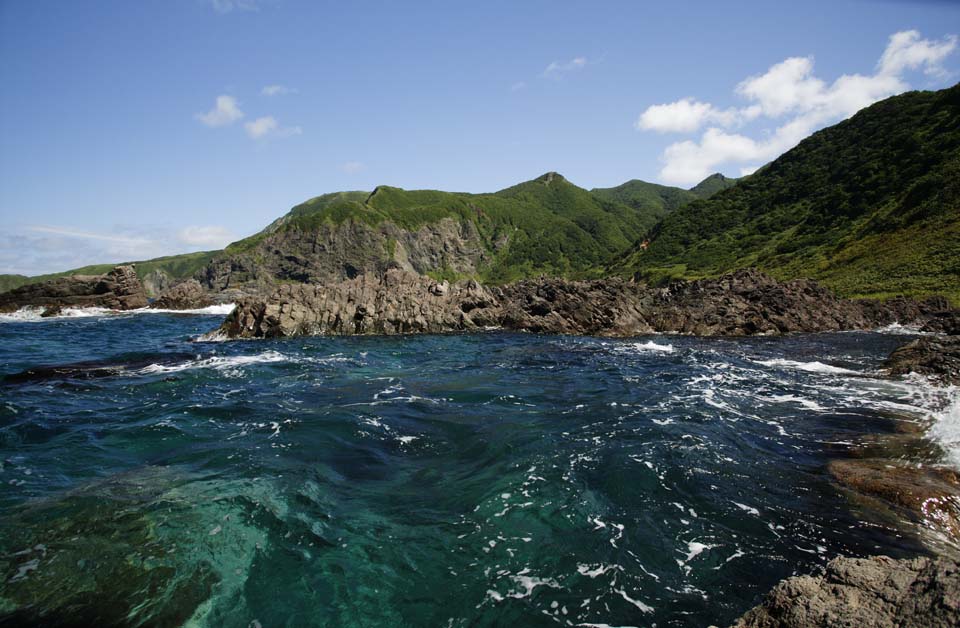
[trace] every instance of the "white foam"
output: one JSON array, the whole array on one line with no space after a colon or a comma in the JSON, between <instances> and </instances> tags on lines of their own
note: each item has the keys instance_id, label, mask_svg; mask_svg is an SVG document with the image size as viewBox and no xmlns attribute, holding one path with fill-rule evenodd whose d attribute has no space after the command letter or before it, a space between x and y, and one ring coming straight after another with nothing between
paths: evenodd
<instances>
[{"instance_id":1,"label":"white foam","mask_svg":"<svg viewBox=\"0 0 960 628\"><path fill-rule=\"evenodd\" d=\"M951 393L952 398L947 406L933 414L934 422L927 434L946 451L947 462L956 468L960 470L960 389L952 388Z\"/></svg>"},{"instance_id":2,"label":"white foam","mask_svg":"<svg viewBox=\"0 0 960 628\"><path fill-rule=\"evenodd\" d=\"M758 364L771 367L784 367L809 372L829 374L844 374L861 375L858 371L851 370L822 363L818 361L803 362L777 358L769 360L760 360L754 361Z\"/></svg>"},{"instance_id":3,"label":"white foam","mask_svg":"<svg viewBox=\"0 0 960 628\"><path fill-rule=\"evenodd\" d=\"M268 351L254 355L226 356L217 356L189 361L181 364L169 365L152 364L138 370L138 374L163 374L195 369L209 368L223 370L255 364L291 361L289 357L275 351Z\"/></svg>"},{"instance_id":4,"label":"white foam","mask_svg":"<svg viewBox=\"0 0 960 628\"><path fill-rule=\"evenodd\" d=\"M65 307L56 316L43 317L42 313L48 308L29 306L21 308L14 312L6 314L0 314L0 322L36 322L72 318L105 317L112 317L142 314L181 314L223 316L230 314L235 307L234 303L207 306L203 308L179 310L154 308L140 308L128 310L117 310L99 307Z\"/></svg>"},{"instance_id":5,"label":"white foam","mask_svg":"<svg viewBox=\"0 0 960 628\"><path fill-rule=\"evenodd\" d=\"M925 335L929 332L921 332L919 326L906 325L902 325L899 323L895 322L891 324L873 330L878 333L897 335Z\"/></svg>"},{"instance_id":6,"label":"white foam","mask_svg":"<svg viewBox=\"0 0 960 628\"><path fill-rule=\"evenodd\" d=\"M673 345L669 344L659 344L652 341L650 341L643 343L635 343L630 346L639 351L647 351L667 353L672 353L674 350Z\"/></svg>"}]
</instances>

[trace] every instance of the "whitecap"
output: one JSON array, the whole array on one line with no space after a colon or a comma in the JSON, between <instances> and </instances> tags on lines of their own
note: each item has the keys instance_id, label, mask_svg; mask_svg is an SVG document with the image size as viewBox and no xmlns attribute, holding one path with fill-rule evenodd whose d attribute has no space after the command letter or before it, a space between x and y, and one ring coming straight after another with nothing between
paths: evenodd
<instances>
[{"instance_id":1,"label":"whitecap","mask_svg":"<svg viewBox=\"0 0 960 628\"><path fill-rule=\"evenodd\" d=\"M180 364L171 365L151 364L135 372L142 375L159 374L164 374L194 369L210 368L220 370L262 363L270 363L290 361L288 357L276 351L268 351L254 355L224 356L215 356L193 360Z\"/></svg>"},{"instance_id":2,"label":"whitecap","mask_svg":"<svg viewBox=\"0 0 960 628\"><path fill-rule=\"evenodd\" d=\"M777 358L769 360L756 360L755 363L771 367L784 367L809 372L828 374L845 374L860 375L860 372L844 368L834 366L817 361L805 362Z\"/></svg>"},{"instance_id":3,"label":"whitecap","mask_svg":"<svg viewBox=\"0 0 960 628\"><path fill-rule=\"evenodd\" d=\"M947 462L960 470L960 389L952 388L952 399L944 408L933 413L934 421L927 434L942 447L946 453Z\"/></svg>"}]
</instances>

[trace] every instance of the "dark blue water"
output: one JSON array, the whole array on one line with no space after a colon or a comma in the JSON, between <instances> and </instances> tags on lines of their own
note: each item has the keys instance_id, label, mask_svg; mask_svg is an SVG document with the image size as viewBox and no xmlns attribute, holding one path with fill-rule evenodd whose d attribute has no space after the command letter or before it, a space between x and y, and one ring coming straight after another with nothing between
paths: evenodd
<instances>
[{"instance_id":1,"label":"dark blue water","mask_svg":"<svg viewBox=\"0 0 960 628\"><path fill-rule=\"evenodd\" d=\"M26 374L0 385L0 613L0 624L163 626L681 626L724 625L755 603L778 579L814 568L837 554L906 556L920 549L909 531L856 510L830 481L823 465L866 432L888 429L894 415L919 416L915 389L869 376L903 337L865 333L732 340L661 337L620 340L504 334L200 343L190 339L218 325L216 316L137 315L0 323L0 373L9 376L44 364L98 363Z\"/></svg>"}]
</instances>

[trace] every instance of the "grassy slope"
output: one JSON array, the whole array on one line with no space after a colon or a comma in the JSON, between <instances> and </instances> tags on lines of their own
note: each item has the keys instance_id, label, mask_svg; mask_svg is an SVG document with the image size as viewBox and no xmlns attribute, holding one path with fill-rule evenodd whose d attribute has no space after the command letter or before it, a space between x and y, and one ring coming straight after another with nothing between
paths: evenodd
<instances>
[{"instance_id":1,"label":"grassy slope","mask_svg":"<svg viewBox=\"0 0 960 628\"><path fill-rule=\"evenodd\" d=\"M806 276L818 278L847 296L882 296L939 292L960 300L960 85L938 92L912 92L877 103L844 122L817 133L757 173L708 200L695 202L668 215L656 229L649 251L634 250L620 262L618 269L656 280L674 276L693 277L713 275L738 267L756 266L782 278Z\"/></svg>"},{"instance_id":2,"label":"grassy slope","mask_svg":"<svg viewBox=\"0 0 960 628\"><path fill-rule=\"evenodd\" d=\"M495 254L491 263L481 270L480 279L497 283L542 274L576 277L600 275L611 257L631 245L655 223L656 217L618 202L591 193L570 183L553 172L538 178L491 194L454 193L431 190L406 190L382 185L371 193L352 192L324 195L297 206L261 233L229 246L224 253L230 255L255 251L258 244L271 233L287 230L310 231L324 224L338 224L350 220L375 225L388 220L410 231L445 218L473 222L486 248Z\"/></svg>"}]
</instances>

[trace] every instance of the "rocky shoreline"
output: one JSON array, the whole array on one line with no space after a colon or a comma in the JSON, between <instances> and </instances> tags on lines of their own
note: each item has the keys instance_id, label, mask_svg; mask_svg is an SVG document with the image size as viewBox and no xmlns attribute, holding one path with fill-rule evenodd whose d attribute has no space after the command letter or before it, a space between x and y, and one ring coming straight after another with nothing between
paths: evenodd
<instances>
[{"instance_id":1,"label":"rocky shoreline","mask_svg":"<svg viewBox=\"0 0 960 628\"><path fill-rule=\"evenodd\" d=\"M780 582L765 597L761 604L744 614L731 628L797 628L851 626L870 626L884 628L946 628L960 625L960 563L946 558L920 558L897 560L882 556L867 558L838 558L831 561L821 575L792 577Z\"/></svg>"},{"instance_id":2,"label":"rocky shoreline","mask_svg":"<svg viewBox=\"0 0 960 628\"><path fill-rule=\"evenodd\" d=\"M77 275L59 278L35 284L31 284L0 294L0 313L9 313L24 307L44 308L44 316L56 315L63 307L99 307L118 310L127 310L145 307L149 304L146 294L133 266L117 266L104 275Z\"/></svg>"},{"instance_id":3,"label":"rocky shoreline","mask_svg":"<svg viewBox=\"0 0 960 628\"><path fill-rule=\"evenodd\" d=\"M364 275L329 285L283 284L269 296L244 298L218 331L228 338L270 338L306 335L346 335L466 332L490 327L519 331L623 337L653 333L674 333L710 336L732 336L869 329L893 323L927 325L953 314L946 300L936 296L923 301L896 299L886 302L841 299L813 280L778 281L758 271L745 269L713 279L675 283L659 289L617 278L588 281L574 281L551 278L522 281L504 286L485 286L475 281L442 282L394 267L381 275Z\"/></svg>"}]
</instances>

